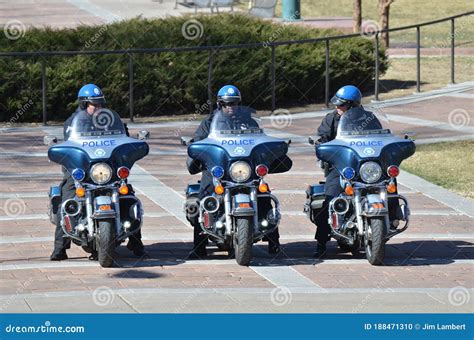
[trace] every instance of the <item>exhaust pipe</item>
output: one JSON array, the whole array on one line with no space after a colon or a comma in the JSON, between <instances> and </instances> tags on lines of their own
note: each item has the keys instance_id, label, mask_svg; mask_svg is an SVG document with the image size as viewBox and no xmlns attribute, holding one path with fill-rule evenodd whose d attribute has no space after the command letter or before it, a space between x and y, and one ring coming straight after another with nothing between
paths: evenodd
<instances>
[{"instance_id":1,"label":"exhaust pipe","mask_svg":"<svg viewBox=\"0 0 474 340\"><path fill-rule=\"evenodd\" d=\"M337 214L342 215L346 213L349 209L349 203L345 198L339 197L331 201L331 204L332 208Z\"/></svg>"},{"instance_id":2,"label":"exhaust pipe","mask_svg":"<svg viewBox=\"0 0 474 340\"><path fill-rule=\"evenodd\" d=\"M78 202L73 199L67 199L62 205L62 210L66 215L70 216L74 216L78 215L81 211L81 206Z\"/></svg>"},{"instance_id":3,"label":"exhaust pipe","mask_svg":"<svg viewBox=\"0 0 474 340\"><path fill-rule=\"evenodd\" d=\"M217 212L220 206L219 201L216 197L212 196L207 196L209 197L205 197L201 202L201 207L208 213L213 213Z\"/></svg>"}]
</instances>

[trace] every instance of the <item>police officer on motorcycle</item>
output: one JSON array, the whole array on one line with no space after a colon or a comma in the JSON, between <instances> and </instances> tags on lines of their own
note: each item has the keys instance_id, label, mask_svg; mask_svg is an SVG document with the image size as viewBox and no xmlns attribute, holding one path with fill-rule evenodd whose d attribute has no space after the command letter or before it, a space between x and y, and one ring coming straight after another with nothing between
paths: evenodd
<instances>
[{"instance_id":1,"label":"police officer on motorcycle","mask_svg":"<svg viewBox=\"0 0 474 340\"><path fill-rule=\"evenodd\" d=\"M369 111L364 110L361 104L362 95L360 91L356 86L351 85L347 85L340 88L332 98L331 103L335 105L335 110L327 114L321 123L316 133L319 138L315 143L316 148L320 144L328 142L336 138L338 126L341 116L351 109L352 113L363 116ZM331 200L342 192L340 181L340 176L337 170L327 163L323 163L323 168L325 173L326 181L324 186L325 194L325 200L322 208L319 214L315 217L317 228L315 238L317 241L317 246L313 257L318 258L325 256L326 252L326 244L330 238L330 226L328 220L328 207ZM380 123L375 117L376 121L371 121L371 125L375 128L382 128Z\"/></svg>"},{"instance_id":2,"label":"police officer on motorcycle","mask_svg":"<svg viewBox=\"0 0 474 340\"><path fill-rule=\"evenodd\" d=\"M70 134L71 126L74 117L77 113L85 111L91 120L91 125L94 114L98 114L106 103L104 95L101 89L97 86L93 84L87 84L79 90L78 94L79 108L65 121L63 131L64 137L64 141L68 140ZM61 219L58 217L56 224L54 249L50 257L50 261L60 261L68 258L66 250L70 248L71 240L65 236L64 232L61 225ZM66 169L63 168L64 177L60 185L61 191L61 199L63 202L68 199L74 198L75 194L75 184L73 179ZM142 256L145 254L143 244L141 240L141 230L138 233L130 237L127 246L135 255ZM97 260L97 252L93 251L89 259L93 260ZM128 137L129 134L126 124L124 124L126 131ZM129 191L133 194L133 190Z\"/></svg>"},{"instance_id":3,"label":"police officer on motorcycle","mask_svg":"<svg viewBox=\"0 0 474 340\"><path fill-rule=\"evenodd\" d=\"M202 140L208 137L213 118L220 112L224 113L220 117L225 117L226 121L222 122L231 129L245 129L258 127L257 122L250 117L255 111L249 107L239 106L241 102L241 94L237 87L230 85L226 85L219 90L217 96L217 109L202 121L195 132L193 139L194 142ZM189 256L191 258L203 258L207 256L206 246L208 242L208 238L201 230L200 225L193 225L194 229L194 243L192 251ZM209 170L205 169L202 173L200 184L199 200L211 194L214 190L213 177ZM263 239L269 241L268 250L270 254L276 254L280 252L279 233L277 229L268 235ZM196 168L201 166L194 161L188 158L188 168L191 174L199 172Z\"/></svg>"}]
</instances>

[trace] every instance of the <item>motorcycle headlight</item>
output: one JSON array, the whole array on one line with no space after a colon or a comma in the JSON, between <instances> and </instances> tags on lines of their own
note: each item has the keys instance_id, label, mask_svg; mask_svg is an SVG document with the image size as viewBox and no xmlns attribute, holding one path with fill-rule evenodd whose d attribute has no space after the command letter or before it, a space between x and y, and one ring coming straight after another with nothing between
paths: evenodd
<instances>
[{"instance_id":1,"label":"motorcycle headlight","mask_svg":"<svg viewBox=\"0 0 474 340\"><path fill-rule=\"evenodd\" d=\"M106 183L109 182L112 176L112 170L111 168L108 164L104 163L98 163L94 165L93 165L90 171L90 176L93 181L97 184L101 185Z\"/></svg>"},{"instance_id":2,"label":"motorcycle headlight","mask_svg":"<svg viewBox=\"0 0 474 340\"><path fill-rule=\"evenodd\" d=\"M230 168L230 177L235 181L239 183L247 181L250 177L251 175L251 169L249 164L243 161L238 161L234 163L233 163Z\"/></svg>"},{"instance_id":3,"label":"motorcycle headlight","mask_svg":"<svg viewBox=\"0 0 474 340\"><path fill-rule=\"evenodd\" d=\"M369 162L364 163L360 168L360 175L363 181L367 183L373 183L377 181L381 178L382 172L380 165L374 162L369 161Z\"/></svg>"}]
</instances>

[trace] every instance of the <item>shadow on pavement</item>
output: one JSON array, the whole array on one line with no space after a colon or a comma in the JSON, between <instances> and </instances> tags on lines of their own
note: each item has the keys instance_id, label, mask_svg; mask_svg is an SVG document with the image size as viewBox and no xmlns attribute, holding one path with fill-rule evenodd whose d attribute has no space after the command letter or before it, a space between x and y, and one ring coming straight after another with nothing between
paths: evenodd
<instances>
[{"instance_id":1,"label":"shadow on pavement","mask_svg":"<svg viewBox=\"0 0 474 340\"><path fill-rule=\"evenodd\" d=\"M400 243L386 244L385 266L417 266L444 265L453 263L457 260L474 260L474 244L468 241L456 240L444 240L440 241L430 240L417 240ZM366 258L362 247L357 255L343 252L337 247L337 243L333 241L329 242L327 256L323 259L316 259L312 257L315 247L315 241L299 242L286 243L282 245L282 251L277 255L267 254L267 242L255 244L253 250L253 259L250 266L283 266L307 264L316 264L327 261L346 261L350 265L351 259L359 263ZM192 242L167 242L163 243L156 243L146 246L146 251L148 256L140 258L133 255L124 247L117 248L116 267L121 268L141 268L161 266L173 266L191 262L197 264L201 260L189 260L187 257L192 247ZM208 246L208 255L204 260L232 260L227 252L218 250L216 246ZM123 274L127 277L135 277L132 275L143 275L137 277L152 278L148 275L156 275L155 273L141 272L136 272L131 271L131 275Z\"/></svg>"}]
</instances>

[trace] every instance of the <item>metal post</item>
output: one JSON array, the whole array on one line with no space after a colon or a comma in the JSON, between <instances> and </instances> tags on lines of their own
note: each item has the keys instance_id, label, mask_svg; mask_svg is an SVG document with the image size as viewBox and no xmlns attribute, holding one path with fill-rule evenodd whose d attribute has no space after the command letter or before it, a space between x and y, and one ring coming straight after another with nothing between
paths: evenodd
<instances>
[{"instance_id":1,"label":"metal post","mask_svg":"<svg viewBox=\"0 0 474 340\"><path fill-rule=\"evenodd\" d=\"M454 84L455 82L455 19L451 19L451 83Z\"/></svg>"},{"instance_id":2,"label":"metal post","mask_svg":"<svg viewBox=\"0 0 474 340\"><path fill-rule=\"evenodd\" d=\"M132 54L128 54L129 58L128 68L129 76L129 117L131 122L135 121L134 120L134 107L133 90L134 86L133 85L134 81L133 68L133 61Z\"/></svg>"},{"instance_id":3,"label":"metal post","mask_svg":"<svg viewBox=\"0 0 474 340\"><path fill-rule=\"evenodd\" d=\"M329 76L330 71L329 46L329 40L325 40L325 48L326 46L325 53L325 103L326 107L329 107L329 103L330 79L330 74Z\"/></svg>"},{"instance_id":4,"label":"metal post","mask_svg":"<svg viewBox=\"0 0 474 340\"><path fill-rule=\"evenodd\" d=\"M209 50L208 65L208 98L209 108L209 112L211 115L213 111L212 98L212 81L213 63L213 49Z\"/></svg>"},{"instance_id":5,"label":"metal post","mask_svg":"<svg viewBox=\"0 0 474 340\"><path fill-rule=\"evenodd\" d=\"M271 74L272 80L271 78L272 86L271 84L272 90L272 102L271 106L272 110L273 113L276 109L276 49L274 44L272 44L272 57L271 70Z\"/></svg>"},{"instance_id":6,"label":"metal post","mask_svg":"<svg viewBox=\"0 0 474 340\"><path fill-rule=\"evenodd\" d=\"M416 92L420 92L420 26L417 26L416 29L416 33L417 47L416 52L417 50L416 59L417 57L416 64Z\"/></svg>"},{"instance_id":7,"label":"metal post","mask_svg":"<svg viewBox=\"0 0 474 340\"><path fill-rule=\"evenodd\" d=\"M46 72L46 68L44 56L42 56L41 63L42 83L42 101L43 121L43 125L47 125L47 112L46 99L47 85Z\"/></svg>"},{"instance_id":8,"label":"metal post","mask_svg":"<svg viewBox=\"0 0 474 340\"><path fill-rule=\"evenodd\" d=\"M374 91L375 99L377 102L379 99L379 33L378 31L375 35L375 87Z\"/></svg>"},{"instance_id":9,"label":"metal post","mask_svg":"<svg viewBox=\"0 0 474 340\"><path fill-rule=\"evenodd\" d=\"M301 19L301 9L300 0L282 0L282 17L283 21L296 21Z\"/></svg>"}]
</instances>

